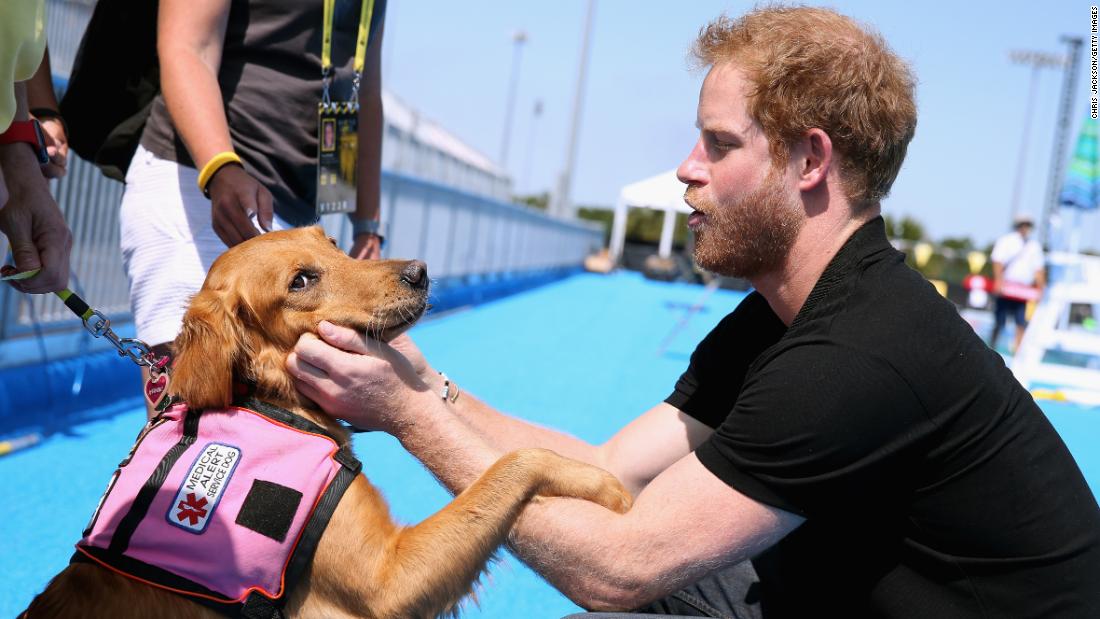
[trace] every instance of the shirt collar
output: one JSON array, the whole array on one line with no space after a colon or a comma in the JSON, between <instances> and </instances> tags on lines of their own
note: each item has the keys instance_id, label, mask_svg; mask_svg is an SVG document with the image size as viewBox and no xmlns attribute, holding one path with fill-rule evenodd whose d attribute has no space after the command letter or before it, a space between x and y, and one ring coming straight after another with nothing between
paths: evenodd
<instances>
[{"instance_id":1,"label":"shirt collar","mask_svg":"<svg viewBox=\"0 0 1100 619\"><path fill-rule=\"evenodd\" d=\"M866 223L852 234L833 258L821 275L791 324L792 328L831 306L831 302L836 300L836 295L832 294L842 284L848 280L848 276L855 267L866 259L884 250L893 249L887 238L884 221L881 216L877 216Z\"/></svg>"}]
</instances>

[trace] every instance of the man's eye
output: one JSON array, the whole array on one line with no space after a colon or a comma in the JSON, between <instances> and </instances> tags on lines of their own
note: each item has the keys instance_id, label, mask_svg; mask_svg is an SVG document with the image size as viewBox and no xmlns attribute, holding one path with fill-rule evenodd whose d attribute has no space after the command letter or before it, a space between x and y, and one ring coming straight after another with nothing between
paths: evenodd
<instances>
[{"instance_id":1,"label":"man's eye","mask_svg":"<svg viewBox=\"0 0 1100 619\"><path fill-rule=\"evenodd\" d=\"M299 271L294 277L289 288L292 291L299 291L308 287L316 281L317 275L311 272L305 271Z\"/></svg>"},{"instance_id":2,"label":"man's eye","mask_svg":"<svg viewBox=\"0 0 1100 619\"><path fill-rule=\"evenodd\" d=\"M723 151L732 149L735 145L734 143L724 141L713 135L707 135L707 141L712 148Z\"/></svg>"}]
</instances>

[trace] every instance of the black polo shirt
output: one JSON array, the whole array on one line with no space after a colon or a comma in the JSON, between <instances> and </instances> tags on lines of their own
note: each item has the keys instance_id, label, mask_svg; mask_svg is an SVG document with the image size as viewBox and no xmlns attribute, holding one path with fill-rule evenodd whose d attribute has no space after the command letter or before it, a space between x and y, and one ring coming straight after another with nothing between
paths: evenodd
<instances>
[{"instance_id":1,"label":"black polo shirt","mask_svg":"<svg viewBox=\"0 0 1100 619\"><path fill-rule=\"evenodd\" d=\"M881 217L858 229L829 264L789 328L785 328L760 294L752 293L701 342L667 402L716 430L695 453L708 470L748 497L807 518L804 524L756 559L766 617L857 616L920 617L1100 617L1100 510L1073 458L1039 408L1006 367L926 280L904 264L904 256L889 246Z\"/></svg>"}]
</instances>

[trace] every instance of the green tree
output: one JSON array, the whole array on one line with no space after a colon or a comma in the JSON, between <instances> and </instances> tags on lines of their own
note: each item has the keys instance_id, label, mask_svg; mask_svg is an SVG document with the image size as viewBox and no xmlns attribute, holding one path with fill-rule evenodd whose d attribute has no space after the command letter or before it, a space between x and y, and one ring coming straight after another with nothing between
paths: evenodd
<instances>
[{"instance_id":1,"label":"green tree","mask_svg":"<svg viewBox=\"0 0 1100 619\"><path fill-rule=\"evenodd\" d=\"M897 222L895 229L895 238L899 238L911 241L919 241L926 238L926 232L923 225L915 219L909 216L903 216L899 222Z\"/></svg>"},{"instance_id":2,"label":"green tree","mask_svg":"<svg viewBox=\"0 0 1100 619\"><path fill-rule=\"evenodd\" d=\"M541 192L543 193L520 196L514 196L512 200L540 210L546 211L548 208L550 197L549 192Z\"/></svg>"},{"instance_id":3,"label":"green tree","mask_svg":"<svg viewBox=\"0 0 1100 619\"><path fill-rule=\"evenodd\" d=\"M973 240L969 237L946 237L939 242L940 247L949 248L955 250L958 252L967 252L973 250L975 246Z\"/></svg>"}]
</instances>

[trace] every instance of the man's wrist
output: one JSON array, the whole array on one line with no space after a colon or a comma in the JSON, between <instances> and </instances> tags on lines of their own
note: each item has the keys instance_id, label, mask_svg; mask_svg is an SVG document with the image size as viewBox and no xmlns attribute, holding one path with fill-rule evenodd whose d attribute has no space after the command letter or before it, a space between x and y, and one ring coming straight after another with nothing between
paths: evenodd
<instances>
[{"instance_id":1,"label":"man's wrist","mask_svg":"<svg viewBox=\"0 0 1100 619\"><path fill-rule=\"evenodd\" d=\"M362 218L351 216L349 217L352 227L352 235L357 236L363 234L370 234L378 236L381 226L379 219L375 218Z\"/></svg>"},{"instance_id":2,"label":"man's wrist","mask_svg":"<svg viewBox=\"0 0 1100 619\"><path fill-rule=\"evenodd\" d=\"M379 220L375 218L359 218L353 215L349 216L352 227L352 239L358 238L359 236L366 235L377 238L379 242L379 247L384 246L385 238L380 232L381 224Z\"/></svg>"},{"instance_id":3,"label":"man's wrist","mask_svg":"<svg viewBox=\"0 0 1100 619\"><path fill-rule=\"evenodd\" d=\"M0 145L5 146L19 145L24 151L29 150L39 165L49 164L49 157L46 147L46 140L45 135L38 120L32 119L25 121L13 121L8 129L0 134Z\"/></svg>"},{"instance_id":4,"label":"man's wrist","mask_svg":"<svg viewBox=\"0 0 1100 619\"><path fill-rule=\"evenodd\" d=\"M5 179L9 188L16 187L31 187L46 186L46 179L42 174L40 164L34 152L25 143L13 143L9 144L0 144L0 165L5 169Z\"/></svg>"},{"instance_id":5,"label":"man's wrist","mask_svg":"<svg viewBox=\"0 0 1100 619\"><path fill-rule=\"evenodd\" d=\"M403 441L415 438L425 425L430 426L445 408L445 404L440 399L435 391L427 390L413 393L397 406L394 414L384 431Z\"/></svg>"}]
</instances>

